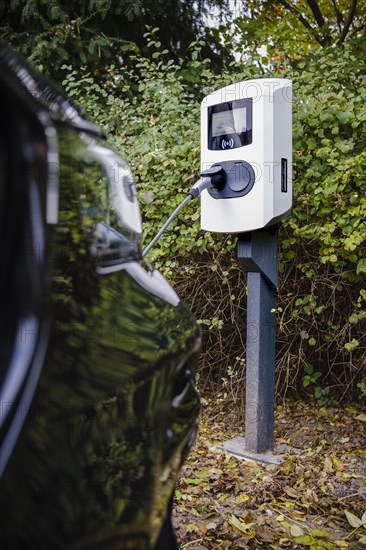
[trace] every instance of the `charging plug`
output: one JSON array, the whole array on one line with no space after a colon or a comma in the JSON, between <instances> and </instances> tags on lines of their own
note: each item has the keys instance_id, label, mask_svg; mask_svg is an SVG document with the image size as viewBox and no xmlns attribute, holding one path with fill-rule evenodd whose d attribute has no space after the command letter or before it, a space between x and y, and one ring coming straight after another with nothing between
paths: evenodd
<instances>
[{"instance_id":1,"label":"charging plug","mask_svg":"<svg viewBox=\"0 0 366 550\"><path fill-rule=\"evenodd\" d=\"M222 190L226 183L226 172L220 164L212 166L208 169L201 173L201 177L210 178L211 187L212 187L219 191Z\"/></svg>"},{"instance_id":2,"label":"charging plug","mask_svg":"<svg viewBox=\"0 0 366 550\"><path fill-rule=\"evenodd\" d=\"M201 193L205 189L212 187L215 189L220 190L225 186L226 180L226 175L221 165L215 165L200 174L201 178L194 184L188 193L192 198L197 198Z\"/></svg>"}]
</instances>

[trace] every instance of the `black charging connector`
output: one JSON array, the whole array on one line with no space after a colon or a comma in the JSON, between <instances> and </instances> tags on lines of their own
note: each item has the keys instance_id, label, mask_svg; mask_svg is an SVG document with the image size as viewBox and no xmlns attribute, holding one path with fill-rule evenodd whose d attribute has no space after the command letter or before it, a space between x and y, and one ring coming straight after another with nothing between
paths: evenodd
<instances>
[{"instance_id":1,"label":"black charging connector","mask_svg":"<svg viewBox=\"0 0 366 550\"><path fill-rule=\"evenodd\" d=\"M201 177L209 177L211 181L211 187L212 187L218 190L222 190L226 183L226 173L221 165L213 165L213 166L201 173Z\"/></svg>"},{"instance_id":2,"label":"black charging connector","mask_svg":"<svg viewBox=\"0 0 366 550\"><path fill-rule=\"evenodd\" d=\"M210 187L219 191L221 189L225 186L226 180L226 175L224 170L221 165L215 165L200 174L201 176L199 180L192 186L184 200L181 202L146 248L145 248L142 254L143 259L146 255L162 235L171 222L185 205L189 200L197 198L203 190Z\"/></svg>"},{"instance_id":3,"label":"black charging connector","mask_svg":"<svg viewBox=\"0 0 366 550\"><path fill-rule=\"evenodd\" d=\"M218 190L222 189L225 185L226 181L226 175L221 165L215 165L200 173L201 177L192 187L188 193L193 198L198 197L204 189L211 187Z\"/></svg>"}]
</instances>

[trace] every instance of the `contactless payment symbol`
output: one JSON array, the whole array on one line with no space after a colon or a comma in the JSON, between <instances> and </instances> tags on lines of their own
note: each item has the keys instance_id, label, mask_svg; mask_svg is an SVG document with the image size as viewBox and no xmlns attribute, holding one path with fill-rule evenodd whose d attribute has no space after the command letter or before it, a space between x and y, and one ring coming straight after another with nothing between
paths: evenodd
<instances>
[{"instance_id":1,"label":"contactless payment symbol","mask_svg":"<svg viewBox=\"0 0 366 550\"><path fill-rule=\"evenodd\" d=\"M227 140L225 139L223 139L221 145L222 145L222 149L226 149L233 148L234 144L234 140L231 138Z\"/></svg>"}]
</instances>

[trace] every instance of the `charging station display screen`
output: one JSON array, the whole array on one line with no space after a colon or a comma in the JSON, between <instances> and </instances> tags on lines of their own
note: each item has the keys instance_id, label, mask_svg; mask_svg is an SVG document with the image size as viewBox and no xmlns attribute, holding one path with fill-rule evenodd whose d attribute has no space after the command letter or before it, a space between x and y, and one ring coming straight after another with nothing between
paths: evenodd
<instances>
[{"instance_id":1,"label":"charging station display screen","mask_svg":"<svg viewBox=\"0 0 366 550\"><path fill-rule=\"evenodd\" d=\"M246 131L246 110L245 106L244 108L235 109L230 111L226 111L219 113L212 113L212 136L215 137L225 135L232 133L240 134Z\"/></svg>"},{"instance_id":2,"label":"charging station display screen","mask_svg":"<svg viewBox=\"0 0 366 550\"><path fill-rule=\"evenodd\" d=\"M226 150L244 146L252 142L252 99L241 99L215 105L208 108L208 149L213 150Z\"/></svg>"}]
</instances>

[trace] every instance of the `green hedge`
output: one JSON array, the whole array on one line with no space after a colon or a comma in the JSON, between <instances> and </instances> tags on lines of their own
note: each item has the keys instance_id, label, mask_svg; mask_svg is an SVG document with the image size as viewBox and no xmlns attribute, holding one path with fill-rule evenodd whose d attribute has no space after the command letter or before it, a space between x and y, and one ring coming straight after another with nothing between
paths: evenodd
<instances>
[{"instance_id":1,"label":"green hedge","mask_svg":"<svg viewBox=\"0 0 366 550\"><path fill-rule=\"evenodd\" d=\"M110 66L108 82L104 88L94 82L91 76L69 68L63 85L85 112L102 125L120 152L127 158L135 174L144 220L144 245L148 243L197 178L199 171L199 124L200 100L208 92L235 81L266 76L292 77L294 90L294 209L280 229L280 255L281 283L278 292L278 317L277 390L281 396L293 391L308 391L325 405L339 398L365 394L365 276L366 206L365 187L366 71L362 60L365 53L362 44L321 50L287 68L258 65L255 58L249 59L244 67L233 62L226 74L216 76L210 69L209 61L201 58L202 42L191 45L191 61L182 69L167 58L168 51L161 52L153 31L146 37L153 52L149 60L136 54L132 70ZM236 262L235 236L214 235L199 229L199 202L191 202L181 213L148 256L175 285L201 322L204 330L204 350L200 370L200 385L204 388L218 382L237 399L241 399L245 368L245 282Z\"/></svg>"}]
</instances>

